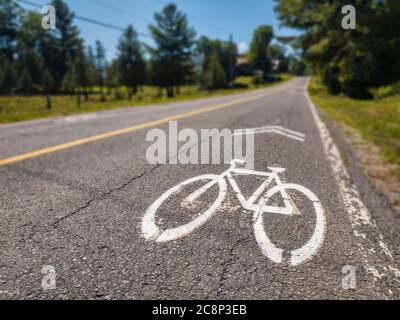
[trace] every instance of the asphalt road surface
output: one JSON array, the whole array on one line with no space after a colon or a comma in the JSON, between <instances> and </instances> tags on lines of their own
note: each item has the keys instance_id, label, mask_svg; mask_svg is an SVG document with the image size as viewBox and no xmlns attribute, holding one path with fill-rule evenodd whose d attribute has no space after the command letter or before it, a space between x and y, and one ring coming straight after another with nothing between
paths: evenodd
<instances>
[{"instance_id":1,"label":"asphalt road surface","mask_svg":"<svg viewBox=\"0 0 400 320\"><path fill-rule=\"evenodd\" d=\"M317 112L305 93L307 78L297 78L275 87L236 95L146 107L140 107L0 126L0 299L56 298L61 299L364 299L396 299L400 298L399 243L400 227L386 200L374 191L362 173L350 147L333 125ZM153 223L160 229L154 234L145 234L149 229L149 220L143 228L144 215L158 198L182 182L200 175L219 175L230 168L225 164L148 164L145 153L153 143L145 140L150 129L159 128L168 133L169 123L177 119L179 129L238 129L277 126L304 134L304 140L291 138L284 129L255 134L254 171L270 172L269 167L286 168L279 176L283 183L303 188L286 190L299 215L262 212L258 214L245 208L226 177L227 190L220 189L217 183L190 204L181 200L208 181L194 181L172 194L154 213ZM208 209L213 215L194 230L187 230L170 241L157 241L161 233L198 220ZM241 195L247 199L266 178L258 176L236 176ZM276 193L268 201L270 207L282 207L283 200ZM294 264L292 253L304 246L303 261ZM209 209L217 199L222 199L219 208ZM270 248L282 249L281 257ZM200 148L202 141L190 148Z\"/></svg>"}]
</instances>

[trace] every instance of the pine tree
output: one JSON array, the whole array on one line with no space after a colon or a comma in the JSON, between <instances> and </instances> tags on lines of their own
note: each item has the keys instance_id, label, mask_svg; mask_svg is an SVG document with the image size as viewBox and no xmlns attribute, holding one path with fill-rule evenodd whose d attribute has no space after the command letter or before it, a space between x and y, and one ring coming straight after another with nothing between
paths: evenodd
<instances>
[{"instance_id":1,"label":"pine tree","mask_svg":"<svg viewBox=\"0 0 400 320\"><path fill-rule=\"evenodd\" d=\"M218 53L214 53L213 55L212 53L211 59L204 74L204 80L203 78L205 88L210 89L208 90L215 89L224 88L226 87L228 83L226 74L222 65L220 61Z\"/></svg>"},{"instance_id":2,"label":"pine tree","mask_svg":"<svg viewBox=\"0 0 400 320\"><path fill-rule=\"evenodd\" d=\"M11 63L15 57L16 50L16 43L18 36L20 9L16 1L12 0L1 0L0 3L0 55L5 56Z\"/></svg>"},{"instance_id":3,"label":"pine tree","mask_svg":"<svg viewBox=\"0 0 400 320\"><path fill-rule=\"evenodd\" d=\"M139 86L143 85L145 81L145 62L143 57L142 46L138 39L137 33L132 26L128 26L128 27L119 41L118 48L118 61L121 84L127 87L129 91L129 99L132 99L132 94L136 94Z\"/></svg>"},{"instance_id":4,"label":"pine tree","mask_svg":"<svg viewBox=\"0 0 400 320\"><path fill-rule=\"evenodd\" d=\"M110 94L112 89L114 89L115 98L118 99L120 98L118 87L120 84L120 75L119 71L120 69L120 65L118 59L115 59L107 66L106 71L106 84Z\"/></svg>"},{"instance_id":5,"label":"pine tree","mask_svg":"<svg viewBox=\"0 0 400 320\"><path fill-rule=\"evenodd\" d=\"M167 95L170 97L174 96L174 87L184 84L193 73L192 49L196 34L194 30L188 26L187 16L180 12L174 4L169 4L161 12L155 14L156 25L150 25L150 31L156 44L156 48L149 48L152 58L152 68L153 84L167 89Z\"/></svg>"},{"instance_id":6,"label":"pine tree","mask_svg":"<svg viewBox=\"0 0 400 320\"><path fill-rule=\"evenodd\" d=\"M43 30L41 24L41 16L34 12L28 12L27 14L23 15L20 29L18 35L19 35L18 39L17 48L18 53L16 63L16 69L19 75L25 71L28 72L31 80L33 84L30 89L38 93L41 89L42 80L44 68L44 60L40 52L40 47Z\"/></svg>"},{"instance_id":7,"label":"pine tree","mask_svg":"<svg viewBox=\"0 0 400 320\"><path fill-rule=\"evenodd\" d=\"M229 82L233 82L235 75L232 68L234 68L233 64L238 54L238 49L236 44L230 41L222 41L218 39L212 40L204 36L202 36L197 42L195 52L203 57L202 73L205 73L212 58L213 54L217 54L220 62L223 68L228 81Z\"/></svg>"},{"instance_id":8,"label":"pine tree","mask_svg":"<svg viewBox=\"0 0 400 320\"><path fill-rule=\"evenodd\" d=\"M87 81L89 89L89 92L91 93L93 92L93 88L95 87L97 83L96 74L96 61L94 51L92 46L88 46L87 53L87 68L86 66L87 72Z\"/></svg>"},{"instance_id":9,"label":"pine tree","mask_svg":"<svg viewBox=\"0 0 400 320\"><path fill-rule=\"evenodd\" d=\"M98 39L95 44L95 55L96 77L96 83L100 88L101 97L101 101L104 101L104 97L103 90L105 79L105 73L107 65L106 62L105 50L102 44Z\"/></svg>"},{"instance_id":10,"label":"pine tree","mask_svg":"<svg viewBox=\"0 0 400 320\"><path fill-rule=\"evenodd\" d=\"M22 74L23 72L27 72L32 82L32 86L29 88L32 94L32 91L39 92L41 88L44 66L43 59L37 52L32 49L28 48L23 48L20 52L17 60L15 64L18 74Z\"/></svg>"},{"instance_id":11,"label":"pine tree","mask_svg":"<svg viewBox=\"0 0 400 320\"><path fill-rule=\"evenodd\" d=\"M57 16L57 36L48 37L49 42L48 43L51 47L49 53L52 56L47 56L46 65L55 79L57 86L60 84L68 70L70 63L75 61L76 57L80 50L79 46L82 41L79 36L78 28L73 23L74 15L70 10L67 4L62 0L53 0L51 4L55 7ZM51 34L51 32L46 32L46 34Z\"/></svg>"},{"instance_id":12,"label":"pine tree","mask_svg":"<svg viewBox=\"0 0 400 320\"><path fill-rule=\"evenodd\" d=\"M19 78L18 79L18 86L17 88L20 93L26 94L30 94L32 91L32 85L33 87L32 79L29 72L26 68L24 68Z\"/></svg>"},{"instance_id":13,"label":"pine tree","mask_svg":"<svg viewBox=\"0 0 400 320\"><path fill-rule=\"evenodd\" d=\"M43 59L44 64L53 78L55 90L61 89L62 85L62 81L65 75L65 69L60 67L60 62L62 58L62 52L61 41L57 34L52 31L42 32L39 38L39 47L38 51Z\"/></svg>"},{"instance_id":14,"label":"pine tree","mask_svg":"<svg viewBox=\"0 0 400 320\"><path fill-rule=\"evenodd\" d=\"M51 93L54 89L54 83L53 79L51 75L47 69L45 69L43 76L43 84L42 82L43 91L46 95L47 94Z\"/></svg>"},{"instance_id":15,"label":"pine tree","mask_svg":"<svg viewBox=\"0 0 400 320\"><path fill-rule=\"evenodd\" d=\"M54 87L54 83L53 79L51 75L47 69L45 69L43 76L43 84L42 82L43 91L46 95L46 109L51 109L52 107L52 102L50 94L52 91Z\"/></svg>"},{"instance_id":16,"label":"pine tree","mask_svg":"<svg viewBox=\"0 0 400 320\"><path fill-rule=\"evenodd\" d=\"M63 90L67 93L75 93L75 92L79 85L78 84L78 76L77 74L75 65L71 63L66 74L65 75L63 80L62 83Z\"/></svg>"},{"instance_id":17,"label":"pine tree","mask_svg":"<svg viewBox=\"0 0 400 320\"><path fill-rule=\"evenodd\" d=\"M88 74L88 67L87 58L85 54L85 50L84 45L81 39L78 43L76 51L75 58L73 62L75 69L77 80L77 95L78 105L80 105L80 100L82 89L84 89L85 101L88 101L88 87L89 83Z\"/></svg>"},{"instance_id":18,"label":"pine tree","mask_svg":"<svg viewBox=\"0 0 400 320\"><path fill-rule=\"evenodd\" d=\"M2 76L2 80L0 84L0 92L3 93L8 94L12 94L17 85L16 74L15 69L13 65L8 59L8 58L3 55L0 55L0 68Z\"/></svg>"}]
</instances>

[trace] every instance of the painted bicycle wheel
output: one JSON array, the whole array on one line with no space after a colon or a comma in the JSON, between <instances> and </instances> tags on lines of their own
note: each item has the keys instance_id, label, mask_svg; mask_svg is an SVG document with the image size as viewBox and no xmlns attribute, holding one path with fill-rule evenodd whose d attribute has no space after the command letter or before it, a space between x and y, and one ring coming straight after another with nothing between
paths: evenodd
<instances>
[{"instance_id":1,"label":"painted bicycle wheel","mask_svg":"<svg viewBox=\"0 0 400 320\"><path fill-rule=\"evenodd\" d=\"M296 191L304 195L312 203L315 214L315 227L313 233L305 245L297 249L290 251L290 264L294 266L298 265L308 260L315 254L322 244L324 240L326 228L326 221L324 209L316 195L305 187L295 184L283 184L269 190L267 199L272 198L275 194L280 193L284 190L289 194L292 191ZM268 212L261 209L260 212L256 211L254 217L254 230L256 239L264 255L276 263L282 263L282 259L284 250L275 246L266 233L263 222L263 215Z\"/></svg>"},{"instance_id":2,"label":"painted bicycle wheel","mask_svg":"<svg viewBox=\"0 0 400 320\"><path fill-rule=\"evenodd\" d=\"M142 232L145 238L149 240L153 240L157 242L165 242L178 239L187 235L207 222L211 218L223 201L226 195L227 187L225 180L221 177L217 175L202 175L188 180L172 188L166 192L153 203L147 210L142 221ZM219 185L219 193L217 198L210 207L205 209L203 213L199 214L197 218L188 223L175 228L161 230L156 224L156 215L164 202L173 195L181 191L185 186L202 180L208 180L213 181Z\"/></svg>"}]
</instances>

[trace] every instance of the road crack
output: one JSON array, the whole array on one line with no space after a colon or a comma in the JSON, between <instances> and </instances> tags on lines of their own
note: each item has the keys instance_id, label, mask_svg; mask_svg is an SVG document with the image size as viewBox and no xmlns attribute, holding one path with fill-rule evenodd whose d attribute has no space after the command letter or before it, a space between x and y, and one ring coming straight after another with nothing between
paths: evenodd
<instances>
[{"instance_id":1,"label":"road crack","mask_svg":"<svg viewBox=\"0 0 400 320\"><path fill-rule=\"evenodd\" d=\"M54 228L58 228L59 224L82 211L91 206L94 202L99 201L109 196L114 193L122 190L128 186L135 181L138 180L151 173L159 167L162 166L159 164L155 166L152 169L141 174L133 177L126 182L119 186L115 188L113 188L102 194L89 200L83 205L71 212L62 217L57 219L53 224Z\"/></svg>"},{"instance_id":2,"label":"road crack","mask_svg":"<svg viewBox=\"0 0 400 320\"><path fill-rule=\"evenodd\" d=\"M248 242L250 240L247 238L241 238L236 241L233 244L229 252L229 258L224 264L219 281L217 296L221 294L223 290L222 289L225 283L227 277L226 276L228 272L228 268L232 265L236 264L237 262L234 258L234 253L235 249L239 246L239 244L244 242Z\"/></svg>"}]
</instances>

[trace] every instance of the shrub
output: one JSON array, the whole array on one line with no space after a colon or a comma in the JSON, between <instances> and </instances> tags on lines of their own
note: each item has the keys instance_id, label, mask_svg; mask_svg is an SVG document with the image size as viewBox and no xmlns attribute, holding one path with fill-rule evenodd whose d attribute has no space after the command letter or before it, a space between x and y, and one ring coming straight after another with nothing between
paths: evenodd
<instances>
[{"instance_id":1,"label":"shrub","mask_svg":"<svg viewBox=\"0 0 400 320\"><path fill-rule=\"evenodd\" d=\"M395 95L400 94L400 82L397 82L393 84L388 86L382 86L377 88L371 89L372 95L373 93L374 98L378 99L382 99L387 97Z\"/></svg>"},{"instance_id":2,"label":"shrub","mask_svg":"<svg viewBox=\"0 0 400 320\"><path fill-rule=\"evenodd\" d=\"M214 53L206 69L203 77L204 87L209 90L226 88L228 84L227 78L225 72L217 54Z\"/></svg>"},{"instance_id":3,"label":"shrub","mask_svg":"<svg viewBox=\"0 0 400 320\"><path fill-rule=\"evenodd\" d=\"M257 86L263 83L264 81L264 72L260 70L258 70L254 73L256 74L252 77L252 84L255 86Z\"/></svg>"},{"instance_id":4,"label":"shrub","mask_svg":"<svg viewBox=\"0 0 400 320\"><path fill-rule=\"evenodd\" d=\"M325 69L323 73L323 79L322 77L323 82L327 87L330 93L336 95L340 93L342 89L341 86L339 79L340 69L337 65L333 64L329 64Z\"/></svg>"}]
</instances>

